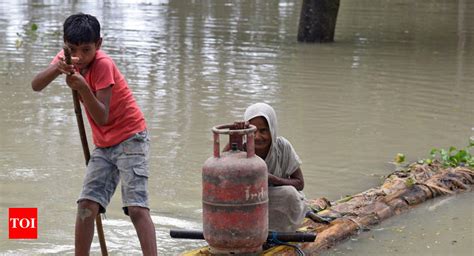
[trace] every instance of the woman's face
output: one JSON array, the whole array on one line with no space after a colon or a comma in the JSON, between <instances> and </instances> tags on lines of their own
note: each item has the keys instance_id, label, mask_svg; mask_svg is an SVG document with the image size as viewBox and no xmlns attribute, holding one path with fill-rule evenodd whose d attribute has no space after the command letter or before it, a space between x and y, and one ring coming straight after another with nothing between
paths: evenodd
<instances>
[{"instance_id":1,"label":"woman's face","mask_svg":"<svg viewBox=\"0 0 474 256\"><path fill-rule=\"evenodd\" d=\"M255 125L257 129L255 133L255 150L257 154L258 155L263 158L267 155L268 151L270 148L272 141L271 134L267 121L264 117L260 116L259 116L249 120L249 124ZM262 155L263 152L263 157Z\"/></svg>"}]
</instances>

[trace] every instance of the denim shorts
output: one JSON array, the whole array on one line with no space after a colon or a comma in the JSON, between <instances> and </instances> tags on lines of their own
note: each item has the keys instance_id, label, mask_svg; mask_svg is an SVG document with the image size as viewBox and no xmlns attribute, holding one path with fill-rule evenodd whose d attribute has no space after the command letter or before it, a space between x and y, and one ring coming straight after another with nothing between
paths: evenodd
<instances>
[{"instance_id":1,"label":"denim shorts","mask_svg":"<svg viewBox=\"0 0 474 256\"><path fill-rule=\"evenodd\" d=\"M148 187L149 165L149 150L150 140L146 131L135 134L131 137L117 145L110 147L94 149L87 167L87 171L80 196L77 202L86 199L99 203L100 207L100 212L103 214L112 197L119 182L121 180L122 203L123 209L126 215L128 215L128 206L135 206L148 208Z\"/></svg>"}]
</instances>

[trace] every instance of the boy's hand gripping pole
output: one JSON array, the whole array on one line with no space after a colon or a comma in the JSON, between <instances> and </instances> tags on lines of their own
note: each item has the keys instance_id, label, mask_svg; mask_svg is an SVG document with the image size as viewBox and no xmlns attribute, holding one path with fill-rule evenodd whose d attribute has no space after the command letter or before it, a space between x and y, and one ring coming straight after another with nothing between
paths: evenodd
<instances>
[{"instance_id":1,"label":"boy's hand gripping pole","mask_svg":"<svg viewBox=\"0 0 474 256\"><path fill-rule=\"evenodd\" d=\"M72 90L74 109L81 140L84 155L86 164L86 167L90 159L90 153L87 140L82 114L78 93L76 90ZM96 226L98 234L101 251L103 256L107 256L108 254L106 244L103 227L100 213L96 217ZM65 58L65 62L71 66L72 63L70 48L64 45L63 49Z\"/></svg>"}]
</instances>

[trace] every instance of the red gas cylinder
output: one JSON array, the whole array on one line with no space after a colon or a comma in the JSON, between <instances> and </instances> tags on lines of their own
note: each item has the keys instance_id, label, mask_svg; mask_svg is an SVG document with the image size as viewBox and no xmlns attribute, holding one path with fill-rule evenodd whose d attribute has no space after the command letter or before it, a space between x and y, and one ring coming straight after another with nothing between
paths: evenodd
<instances>
[{"instance_id":1,"label":"red gas cylinder","mask_svg":"<svg viewBox=\"0 0 474 256\"><path fill-rule=\"evenodd\" d=\"M262 251L262 247L268 235L268 189L267 166L261 158L255 155L254 138L255 126L246 124L245 128L236 130L234 125L221 125L212 128L214 136L214 155L207 160L202 168L203 196L203 234L210 247L211 254L237 254L254 253ZM232 145L231 150L220 154L219 134L230 134ZM246 152L238 149L244 135L247 137ZM240 142L234 143L236 137L240 138Z\"/></svg>"}]
</instances>

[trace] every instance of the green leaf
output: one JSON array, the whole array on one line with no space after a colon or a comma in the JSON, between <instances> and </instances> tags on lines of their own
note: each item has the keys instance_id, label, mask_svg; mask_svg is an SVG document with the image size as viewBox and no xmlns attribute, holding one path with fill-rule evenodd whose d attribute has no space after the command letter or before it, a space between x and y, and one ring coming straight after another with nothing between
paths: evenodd
<instances>
[{"instance_id":1,"label":"green leaf","mask_svg":"<svg viewBox=\"0 0 474 256\"><path fill-rule=\"evenodd\" d=\"M450 153L457 150L455 147L451 146L449 149L449 153Z\"/></svg>"},{"instance_id":2,"label":"green leaf","mask_svg":"<svg viewBox=\"0 0 474 256\"><path fill-rule=\"evenodd\" d=\"M397 154L394 160L396 163L403 163L405 160L405 155L401 153L397 153Z\"/></svg>"},{"instance_id":3,"label":"green leaf","mask_svg":"<svg viewBox=\"0 0 474 256\"><path fill-rule=\"evenodd\" d=\"M468 157L468 155L467 151L463 150L460 150L454 157L461 162L465 162Z\"/></svg>"},{"instance_id":4,"label":"green leaf","mask_svg":"<svg viewBox=\"0 0 474 256\"><path fill-rule=\"evenodd\" d=\"M433 159L434 158L436 157L436 153L438 153L439 152L440 154L440 150L436 148L433 148L430 153L430 155Z\"/></svg>"},{"instance_id":5,"label":"green leaf","mask_svg":"<svg viewBox=\"0 0 474 256\"><path fill-rule=\"evenodd\" d=\"M38 29L38 25L35 23L34 22L31 26L31 31L36 31Z\"/></svg>"}]
</instances>

